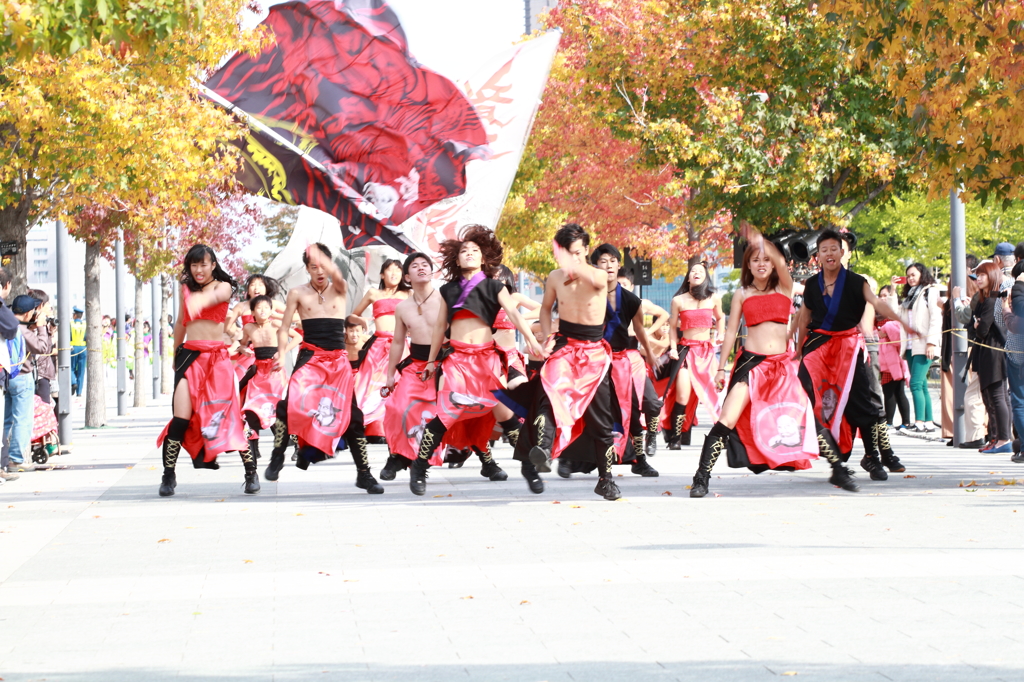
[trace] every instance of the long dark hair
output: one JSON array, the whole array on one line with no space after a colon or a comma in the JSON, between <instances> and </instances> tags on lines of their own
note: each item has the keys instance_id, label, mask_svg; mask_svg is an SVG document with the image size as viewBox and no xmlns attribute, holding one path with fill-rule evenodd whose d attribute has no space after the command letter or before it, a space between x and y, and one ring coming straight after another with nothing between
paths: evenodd
<instances>
[{"instance_id":1,"label":"long dark hair","mask_svg":"<svg viewBox=\"0 0 1024 682\"><path fill-rule=\"evenodd\" d=\"M203 244L196 244L186 253L180 282L192 292L198 292L203 289L193 278L190 267L194 263L200 263L208 256L214 266L213 271L213 280L229 283L233 292L238 286L236 281L225 271L221 267L214 251L211 247Z\"/></svg>"},{"instance_id":2,"label":"long dark hair","mask_svg":"<svg viewBox=\"0 0 1024 682\"><path fill-rule=\"evenodd\" d=\"M266 292L266 296L271 299L277 299L281 294L281 286L275 279L262 274L254 274L246 279L244 289L244 295L249 301L249 288L252 282L257 281L261 281L264 285Z\"/></svg>"},{"instance_id":3,"label":"long dark hair","mask_svg":"<svg viewBox=\"0 0 1024 682\"><path fill-rule=\"evenodd\" d=\"M487 277L493 277L503 258L503 247L491 229L481 225L473 224L466 227L461 239L448 239L441 243L439 247L445 279L449 282L457 281L463 276L458 261L459 254L464 242L474 242L480 249L482 253L481 269Z\"/></svg>"},{"instance_id":4,"label":"long dark hair","mask_svg":"<svg viewBox=\"0 0 1024 682\"><path fill-rule=\"evenodd\" d=\"M505 264L499 265L493 278L503 283L510 293L514 294L518 292L515 274Z\"/></svg>"},{"instance_id":5,"label":"long dark hair","mask_svg":"<svg viewBox=\"0 0 1024 682\"><path fill-rule=\"evenodd\" d=\"M705 300L710 297L715 293L715 289L710 283L710 275L707 264L704 260L694 264L689 267L683 282L673 296L678 296L684 293L688 293L694 298L699 301ZM705 280L697 287L691 290L690 279L693 268L698 266L703 267L705 271Z\"/></svg>"},{"instance_id":6,"label":"long dark hair","mask_svg":"<svg viewBox=\"0 0 1024 682\"><path fill-rule=\"evenodd\" d=\"M405 282L404 275L405 273L402 262L396 259L386 259L383 263L380 269L380 276L379 289L384 291L385 287L383 276L388 268L393 266L398 268L402 274L399 279L399 282L396 289L398 292L411 290L410 285Z\"/></svg>"},{"instance_id":7,"label":"long dark hair","mask_svg":"<svg viewBox=\"0 0 1024 682\"><path fill-rule=\"evenodd\" d=\"M1003 275L1002 271L994 262L986 262L976 268L975 275L985 274L988 278L988 286L984 289L978 287L978 295L980 300L984 300L990 296L994 295L998 296L1001 288Z\"/></svg>"},{"instance_id":8,"label":"long dark hair","mask_svg":"<svg viewBox=\"0 0 1024 682\"><path fill-rule=\"evenodd\" d=\"M750 261L755 253L759 253L762 249L749 244L744 251L741 270L741 286L746 287L753 286L754 281L754 277L749 265ZM780 279L777 269L773 268L769 277L767 290L773 290L778 287Z\"/></svg>"},{"instance_id":9,"label":"long dark hair","mask_svg":"<svg viewBox=\"0 0 1024 682\"><path fill-rule=\"evenodd\" d=\"M919 282L918 286L923 288L931 285L935 283L935 280L930 270L923 263L913 263L905 269L916 268L920 274ZM909 284L904 284L901 298L906 299L909 295L909 293L912 288Z\"/></svg>"}]
</instances>

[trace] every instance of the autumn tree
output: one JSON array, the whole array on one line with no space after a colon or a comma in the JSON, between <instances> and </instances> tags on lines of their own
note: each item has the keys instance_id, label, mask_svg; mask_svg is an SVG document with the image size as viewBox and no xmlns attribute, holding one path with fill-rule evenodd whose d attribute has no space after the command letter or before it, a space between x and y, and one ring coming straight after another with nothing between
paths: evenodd
<instances>
[{"instance_id":1,"label":"autumn tree","mask_svg":"<svg viewBox=\"0 0 1024 682\"><path fill-rule=\"evenodd\" d=\"M154 3L154 14L143 16L150 0L128 3L50 1L28 5L6 2L4 21L9 33L0 44L4 67L0 83L0 239L21 246L12 268L16 290L24 287L25 265L24 243L27 232L39 219L71 215L89 204L120 212L133 211L131 225L172 225L202 211L207 188L234 176L238 158L223 142L239 135L243 126L228 114L195 94L194 80L233 50L257 50L263 40L261 31L243 32L237 23L241 0L211 0L189 5Z\"/></svg>"},{"instance_id":2,"label":"autumn tree","mask_svg":"<svg viewBox=\"0 0 1024 682\"><path fill-rule=\"evenodd\" d=\"M299 213L299 207L279 204L272 205L264 205L263 217L260 224L265 238L270 247L268 250L262 251L259 257L253 261L245 263L245 270L249 273L254 274L263 273L274 259L286 246L293 232Z\"/></svg>"},{"instance_id":3,"label":"autumn tree","mask_svg":"<svg viewBox=\"0 0 1024 682\"><path fill-rule=\"evenodd\" d=\"M910 116L924 154L920 177L935 198L954 188L963 188L964 200L997 198L1007 201L1024 197L1024 4L1017 0L949 0L942 2L911 0L895 3L884 0L831 0L823 6L831 20L853 27L850 38L859 63L871 68L871 74L887 88L899 116Z\"/></svg>"}]
</instances>

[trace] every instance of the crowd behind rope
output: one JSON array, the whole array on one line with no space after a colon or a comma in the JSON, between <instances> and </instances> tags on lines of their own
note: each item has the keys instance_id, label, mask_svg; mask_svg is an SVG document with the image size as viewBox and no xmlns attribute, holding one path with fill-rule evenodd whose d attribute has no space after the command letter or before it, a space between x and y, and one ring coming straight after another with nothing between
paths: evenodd
<instances>
[{"instance_id":1,"label":"crowd behind rope","mask_svg":"<svg viewBox=\"0 0 1024 682\"><path fill-rule=\"evenodd\" d=\"M699 404L714 418L690 492L695 498L707 494L711 470L720 454L753 471L801 469L820 456L832 467L831 483L852 492L859 488L845 465L857 437L865 444L861 466L873 480L885 480L887 471L905 471L888 440L888 429L951 439L953 382L965 382L966 447L1024 462L1019 439L1024 419L1024 244L1000 243L984 262L969 255L967 291L946 291L924 264L914 263L881 287L848 269L852 243L841 234L818 243L818 274L795 283L782 256L754 230L741 269L741 285L726 315L704 262L692 264L668 311L632 294L632 284L613 245L589 249L589 235L559 247L564 268L604 280L584 306L578 277L568 289L549 282L543 305L516 292L514 273L501 263L501 245L485 227L447 245L443 287L436 289L434 263L424 256L384 262L378 283L345 315L347 287L321 244L304 256L312 282L286 294L273 279L254 274L241 288L218 266L212 249L197 246L184 261L180 320L164 343L176 347L174 417L163 435L165 472L160 495L174 494L176 453L184 446L197 468L217 468L217 454L238 449L246 469L246 492L257 492L260 434L269 430L274 446L264 478L278 480L287 448L294 446L292 459L302 470L348 447L358 468L356 485L375 495L385 490L370 472L368 443L388 444L389 455L379 477L388 482L408 468L413 492L422 495L429 466L460 467L474 455L481 461L481 474L494 482L508 479L490 448L497 437L512 444L530 490L543 492L542 476L555 462L562 478L599 471L598 494L612 500L619 494L610 469L626 463L637 476L659 476L651 463L661 435L670 451L688 447ZM2 482L16 479L32 447L55 447L37 432L56 410L55 323L46 292L31 290L0 307L0 335L3 339L5 413ZM72 325L72 395L82 395L85 384L83 311L75 307ZM196 415L191 407L201 390L235 392L234 406L222 414ZM963 377L952 376L952 333L964 326L971 350ZM798 410L766 427L756 420L757 411L798 395ZM146 361L154 357L150 323L125 317L128 347L141 333ZM197 362L224 370L210 387L190 387L187 369ZM112 373L116 363L115 320L103 316L103 360ZM935 424L928 377L941 376L941 420ZM567 349L589 348L585 361L558 365ZM578 390L563 396L554 384L569 378ZM604 370L593 362L604 343L610 351ZM290 379L284 358L302 345ZM0 283L9 295L10 276L1 270ZM311 387L334 384L331 396Z\"/></svg>"}]
</instances>

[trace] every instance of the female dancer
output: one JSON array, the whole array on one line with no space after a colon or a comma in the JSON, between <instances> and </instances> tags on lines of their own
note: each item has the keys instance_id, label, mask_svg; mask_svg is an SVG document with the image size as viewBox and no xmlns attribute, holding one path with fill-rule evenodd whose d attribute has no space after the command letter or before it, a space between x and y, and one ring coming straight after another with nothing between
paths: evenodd
<instances>
[{"instance_id":1,"label":"female dancer","mask_svg":"<svg viewBox=\"0 0 1024 682\"><path fill-rule=\"evenodd\" d=\"M706 262L692 265L684 282L671 303L670 321L678 319L678 324L669 324L670 345L668 355L676 363L668 369L671 377L669 387L664 396L665 403L662 412L662 428L669 433L668 442L669 450L678 450L681 446L690 444L690 430L696 422L696 409L699 401L717 421L721 402L715 386L712 369L715 359L715 341L724 337L725 321L720 299L715 296L709 280Z\"/></svg>"},{"instance_id":2,"label":"female dancer","mask_svg":"<svg viewBox=\"0 0 1024 682\"><path fill-rule=\"evenodd\" d=\"M728 448L730 467L748 467L757 473L769 469L807 469L819 452L833 468L830 483L851 491L858 490L851 473L842 463L831 434L816 424L812 407L798 377L798 365L788 347L788 328L792 306L793 281L783 257L774 245L750 226L743 226L742 235L749 245L744 254L741 273L742 288L734 293L720 361L715 380L718 391L725 386L725 364L738 334L741 317L745 318L748 329L743 347L736 357L727 395L717 421L706 438L690 492L691 498L707 495L711 471L720 454Z\"/></svg>"},{"instance_id":3,"label":"female dancer","mask_svg":"<svg viewBox=\"0 0 1024 682\"><path fill-rule=\"evenodd\" d=\"M162 497L174 495L176 486L175 467L182 446L190 453L195 468L217 469L216 456L223 452L235 450L240 452L245 470L244 493L253 494L260 490L255 460L249 450L244 432L235 377L223 338L229 301L236 285L235 281L221 268L212 249L205 245L195 245L186 253L181 279L180 314L174 326L175 364L175 385L172 399L173 417L156 442L162 447L164 471L159 493Z\"/></svg>"},{"instance_id":4,"label":"female dancer","mask_svg":"<svg viewBox=\"0 0 1024 682\"><path fill-rule=\"evenodd\" d=\"M493 339L498 345L506 351L508 358L508 389L513 390L527 380L525 358L516 345L515 326L502 308L495 319ZM539 303L518 292L515 275L508 267L503 264L498 267L494 278L502 282L517 308L525 308L526 312L520 315L526 320L536 319L540 307Z\"/></svg>"},{"instance_id":5,"label":"female dancer","mask_svg":"<svg viewBox=\"0 0 1024 682\"><path fill-rule=\"evenodd\" d=\"M241 329L235 323L237 319L241 317L241 327L254 322L251 307L251 301L258 296L266 296L270 299L272 307L272 316L275 324L280 325L284 308L283 303L279 300L281 292L279 284L273 279L261 274L255 274L248 278L245 285L245 299L236 304L228 314L225 320L225 329L232 338L238 340L242 338ZM234 367L240 382L255 362L254 357L251 353L241 352L245 346L240 344L237 351L230 355Z\"/></svg>"},{"instance_id":6,"label":"female dancer","mask_svg":"<svg viewBox=\"0 0 1024 682\"><path fill-rule=\"evenodd\" d=\"M403 278L401 261L389 259L382 264L380 271L380 281L378 289L368 289L351 314L360 316L367 307L372 305L375 328L374 334L363 347L360 353L361 359L355 377L355 398L363 413L365 433L367 437L383 437L384 401L380 391L388 382L387 371L389 355L395 329L395 309L399 303L407 298L410 287Z\"/></svg>"}]
</instances>

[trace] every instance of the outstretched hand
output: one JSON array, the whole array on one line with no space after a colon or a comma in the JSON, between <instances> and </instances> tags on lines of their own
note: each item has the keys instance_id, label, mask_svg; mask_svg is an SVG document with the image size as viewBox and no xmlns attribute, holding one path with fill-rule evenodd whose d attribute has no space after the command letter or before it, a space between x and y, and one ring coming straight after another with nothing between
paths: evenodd
<instances>
[{"instance_id":1,"label":"outstretched hand","mask_svg":"<svg viewBox=\"0 0 1024 682\"><path fill-rule=\"evenodd\" d=\"M759 249L763 247L764 237L758 230L745 221L740 224L739 230L741 238L749 244L749 245Z\"/></svg>"}]
</instances>

